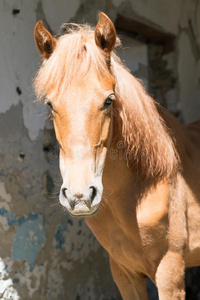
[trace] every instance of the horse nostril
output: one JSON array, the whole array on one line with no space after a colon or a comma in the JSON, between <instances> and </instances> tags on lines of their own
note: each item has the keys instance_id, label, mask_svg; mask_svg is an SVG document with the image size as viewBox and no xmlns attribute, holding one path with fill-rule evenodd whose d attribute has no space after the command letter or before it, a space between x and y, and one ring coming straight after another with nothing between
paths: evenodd
<instances>
[{"instance_id":1,"label":"horse nostril","mask_svg":"<svg viewBox=\"0 0 200 300\"><path fill-rule=\"evenodd\" d=\"M92 202L96 196L97 194L97 188L93 186L90 186L89 189L89 197L91 201Z\"/></svg>"},{"instance_id":2,"label":"horse nostril","mask_svg":"<svg viewBox=\"0 0 200 300\"><path fill-rule=\"evenodd\" d=\"M62 192L64 197L67 198L66 194L67 188L62 188Z\"/></svg>"}]
</instances>

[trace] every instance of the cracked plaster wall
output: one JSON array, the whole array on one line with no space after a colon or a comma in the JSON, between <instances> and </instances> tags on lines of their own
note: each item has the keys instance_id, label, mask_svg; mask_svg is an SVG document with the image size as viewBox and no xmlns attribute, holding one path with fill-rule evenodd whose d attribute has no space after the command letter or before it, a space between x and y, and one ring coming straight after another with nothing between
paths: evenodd
<instances>
[{"instance_id":1,"label":"cracked plaster wall","mask_svg":"<svg viewBox=\"0 0 200 300\"><path fill-rule=\"evenodd\" d=\"M169 53L164 53L161 45L148 44L149 68L145 57L147 53L147 46L138 42L133 42L134 54L139 56L137 64L131 65L130 58L131 51L127 50L126 57L136 75L143 76L151 92L155 92L155 97L163 98L168 108L176 114L180 114L183 121L188 122L199 118L200 104L199 94L200 84L200 1L196 0L143 0L139 1L105 0L76 0L72 1L34 0L1 0L0 5L0 36L1 40L0 53L0 174L0 299L32 299L37 300L44 299L77 299L99 299L103 300L120 299L118 292L112 281L108 265L108 258L83 221L73 219L62 211L56 200L61 180L58 169L58 152L51 123L45 120L45 110L42 103L36 102L32 84L33 77L40 64L39 55L34 44L33 33L34 26L38 19L43 19L45 25L52 33L56 33L62 23L71 21L96 23L98 10L106 12L114 22L119 15L131 19L139 19L149 26L174 35L175 41L175 49ZM145 54L141 59L141 54L136 48L136 44Z\"/></svg>"},{"instance_id":2,"label":"cracked plaster wall","mask_svg":"<svg viewBox=\"0 0 200 300\"><path fill-rule=\"evenodd\" d=\"M0 160L0 237L1 241L0 252L0 299L32 299L36 300L45 299L119 299L119 294L112 280L108 264L108 257L85 224L83 220L77 220L70 217L64 212L58 204L58 196L59 186L61 181L58 168L58 155L51 123L45 121L47 114L43 104L35 101L35 96L32 86L33 78L40 64L40 58L34 42L33 29L38 19L44 19L51 30L55 30L77 12L79 1L69 4L63 1L58 2L50 1L23 0L19 1L14 1L1 0L0 5L0 36L1 40L0 53ZM58 16L53 18L52 11Z\"/></svg>"}]
</instances>

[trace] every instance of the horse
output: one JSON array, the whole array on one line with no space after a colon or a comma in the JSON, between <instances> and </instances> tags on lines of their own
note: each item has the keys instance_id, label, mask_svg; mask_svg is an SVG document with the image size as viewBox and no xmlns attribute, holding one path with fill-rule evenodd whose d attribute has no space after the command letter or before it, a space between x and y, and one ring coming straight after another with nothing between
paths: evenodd
<instances>
[{"instance_id":1,"label":"horse","mask_svg":"<svg viewBox=\"0 0 200 300\"><path fill-rule=\"evenodd\" d=\"M34 82L37 98L45 97L46 104L50 107L57 139L60 146L59 166L63 181L58 200L72 216L85 218L87 224L98 240L108 253L112 275L124 300L147 300L146 280L148 276L158 288L159 300L185 299L184 275L186 267L200 266L200 120L185 126L149 96L140 81L133 76L120 60L114 48L120 44L113 22L101 11L98 22L94 29L88 25L66 25L66 32L58 38L53 37L43 25L42 20L37 23L34 30L35 41L43 60Z\"/></svg>"}]
</instances>

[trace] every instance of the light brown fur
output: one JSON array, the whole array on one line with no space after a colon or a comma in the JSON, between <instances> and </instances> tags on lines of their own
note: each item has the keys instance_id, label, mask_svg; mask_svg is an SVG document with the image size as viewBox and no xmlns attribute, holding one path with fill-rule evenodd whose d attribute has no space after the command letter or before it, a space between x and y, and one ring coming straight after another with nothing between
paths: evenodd
<instances>
[{"instance_id":1,"label":"light brown fur","mask_svg":"<svg viewBox=\"0 0 200 300\"><path fill-rule=\"evenodd\" d=\"M94 176L92 172L94 160L96 176L103 172L102 178L104 190L98 213L86 219L86 222L96 237L109 254L113 277L124 300L147 299L146 280L147 276L157 285L160 300L184 299L184 268L200 265L200 121L184 126L152 100L138 80L132 76L112 51L116 40L116 35L110 20L102 12L95 32L88 27L80 26L74 31L60 37L50 58L45 60L35 80L35 86L39 97L46 95L56 110L53 114L56 135L61 147L61 171L63 178L74 191L83 189ZM103 110L102 106L108 93L114 91L116 99L109 110ZM82 146L81 159L74 155L75 151L80 144ZM64 173L66 164L71 171L69 176ZM104 161L100 163L100 158L103 152L107 153ZM101 34L107 43L105 48ZM36 24L35 37L37 42L37 26ZM39 49L44 58L43 49Z\"/></svg>"}]
</instances>

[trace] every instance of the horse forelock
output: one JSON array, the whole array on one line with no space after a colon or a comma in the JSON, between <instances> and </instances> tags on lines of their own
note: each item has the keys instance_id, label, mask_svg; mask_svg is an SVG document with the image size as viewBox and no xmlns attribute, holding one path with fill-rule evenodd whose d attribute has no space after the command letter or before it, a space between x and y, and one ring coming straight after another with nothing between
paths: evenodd
<instances>
[{"instance_id":1,"label":"horse forelock","mask_svg":"<svg viewBox=\"0 0 200 300\"><path fill-rule=\"evenodd\" d=\"M94 38L94 30L87 25L78 25L68 29L66 34L60 36L58 39L57 45L51 57L43 62L41 67L39 70L34 82L35 88L38 98L45 96L50 90L55 98L58 93L61 97L69 85L79 78L82 78L88 75L91 67L94 68L97 75L103 74L107 68L107 61L103 51L96 46Z\"/></svg>"},{"instance_id":2,"label":"horse forelock","mask_svg":"<svg viewBox=\"0 0 200 300\"><path fill-rule=\"evenodd\" d=\"M137 163L140 167L140 172L145 176L169 176L176 171L179 165L179 161L174 142L163 120L160 116L153 100L145 91L142 85L124 66L116 54L112 51L110 60L111 66L110 70L115 80L115 92L117 100L115 103L116 114L119 115L122 122L121 134L127 153L127 159ZM44 61L35 79L35 87L38 97L42 97L50 92L53 98L58 96L61 97L65 94L66 88L68 86L79 77L88 76L91 65L95 70L96 74L102 76L108 68L105 54L96 46L94 38L94 30L87 25L78 25L69 30L67 34L62 35L58 40L57 45L53 53L49 59ZM115 116L115 122L118 122L119 118Z\"/></svg>"}]
</instances>

